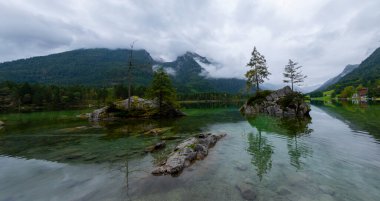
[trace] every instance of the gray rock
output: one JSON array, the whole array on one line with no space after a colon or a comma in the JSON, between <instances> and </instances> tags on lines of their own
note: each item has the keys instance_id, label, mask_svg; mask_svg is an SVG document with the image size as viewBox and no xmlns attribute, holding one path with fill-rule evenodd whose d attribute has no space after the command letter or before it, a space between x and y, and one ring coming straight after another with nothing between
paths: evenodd
<instances>
[{"instance_id":1,"label":"gray rock","mask_svg":"<svg viewBox=\"0 0 380 201\"><path fill-rule=\"evenodd\" d=\"M190 166L193 161L198 160L203 160L208 154L208 149L215 145L217 141L227 134L220 134L216 135L209 133L207 134L201 134L196 137L189 138L181 143L175 147L174 151L170 154L165 162L160 166L155 168L152 172L153 175L159 175L166 174L177 175L186 167Z\"/></svg>"},{"instance_id":2,"label":"gray rock","mask_svg":"<svg viewBox=\"0 0 380 201\"><path fill-rule=\"evenodd\" d=\"M254 192L254 188L253 184L252 184L248 182L243 182L241 183L236 185L236 187L239 191L243 199L251 201L255 200L257 196L255 190Z\"/></svg>"},{"instance_id":3,"label":"gray rock","mask_svg":"<svg viewBox=\"0 0 380 201\"><path fill-rule=\"evenodd\" d=\"M244 115L248 116L252 115L256 115L260 113L264 113L272 116L283 117L309 117L310 107L307 103L301 102L297 99L293 99L293 102L289 103L291 104L285 108L283 108L279 105L278 100L284 97L289 94L293 93L289 86L283 88L273 92L266 97L264 101L260 104L250 105L246 103L239 109Z\"/></svg>"}]
</instances>

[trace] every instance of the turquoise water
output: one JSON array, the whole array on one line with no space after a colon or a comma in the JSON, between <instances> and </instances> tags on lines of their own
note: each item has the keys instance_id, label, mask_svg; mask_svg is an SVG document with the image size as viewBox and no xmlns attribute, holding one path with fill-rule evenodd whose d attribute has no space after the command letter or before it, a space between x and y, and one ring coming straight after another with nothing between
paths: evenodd
<instances>
[{"instance_id":1,"label":"turquoise water","mask_svg":"<svg viewBox=\"0 0 380 201\"><path fill-rule=\"evenodd\" d=\"M354 105L347 103L331 104L313 103L311 113L312 119L303 121L285 120L262 116L247 119L241 116L237 106L220 104L210 105L205 104L189 105L184 109L188 116L180 119L160 121L148 120L133 120L122 122L94 124L75 117L83 111L45 112L26 114L10 114L0 115L0 119L7 123L0 131L0 200L168 200L245 200L238 188L244 184L255 196L255 200L332 200L373 201L380 200L380 104ZM229 134L214 146L205 160L196 162L177 177L167 176L153 176L149 173L177 143L200 132L225 132ZM165 150L150 154L144 152L144 148L164 139L168 143ZM158 136L146 134L147 130L158 127L171 129Z\"/></svg>"}]
</instances>

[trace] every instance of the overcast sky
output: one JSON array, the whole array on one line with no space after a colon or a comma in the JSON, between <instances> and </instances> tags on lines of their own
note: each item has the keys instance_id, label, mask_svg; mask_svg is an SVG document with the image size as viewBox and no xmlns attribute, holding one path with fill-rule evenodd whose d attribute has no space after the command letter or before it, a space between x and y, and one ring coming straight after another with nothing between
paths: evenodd
<instances>
[{"instance_id":1,"label":"overcast sky","mask_svg":"<svg viewBox=\"0 0 380 201\"><path fill-rule=\"evenodd\" d=\"M146 49L155 58L171 60L188 50L210 58L221 63L223 67L211 75L217 77L242 77L247 68L245 64L249 61L250 55L254 45L266 57L271 75L270 82L276 84L282 82L282 73L284 66L290 58L302 64L304 73L309 76L304 85L308 86L321 83L342 71L345 65L359 63L380 45L380 0L228 0L134 0L62 0L58 1L44 0L14 0L0 2L0 62L82 48L104 47L109 48L127 48L132 41L137 40L136 47Z\"/></svg>"}]
</instances>

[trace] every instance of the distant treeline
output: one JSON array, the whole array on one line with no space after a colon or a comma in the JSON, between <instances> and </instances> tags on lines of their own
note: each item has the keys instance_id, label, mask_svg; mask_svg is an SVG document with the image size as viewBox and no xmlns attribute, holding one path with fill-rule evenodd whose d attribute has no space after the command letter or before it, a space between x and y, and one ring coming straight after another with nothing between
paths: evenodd
<instances>
[{"instance_id":1,"label":"distant treeline","mask_svg":"<svg viewBox=\"0 0 380 201\"><path fill-rule=\"evenodd\" d=\"M363 84L353 85L340 85L338 84L328 88L332 90L324 91L315 91L308 94L312 97L323 97L325 93L329 93L329 96L331 96L331 98L351 98L353 94L357 93L360 89L364 88L368 89L368 93L366 95L367 97L374 98L380 97L380 79L376 79L378 80L369 80Z\"/></svg>"},{"instance_id":2,"label":"distant treeline","mask_svg":"<svg viewBox=\"0 0 380 201\"><path fill-rule=\"evenodd\" d=\"M118 85L107 87L70 86L47 85L32 83L17 83L8 81L0 83L0 111L30 111L38 109L53 109L78 108L91 106L102 106L114 101L120 100L128 98L128 87L125 85ZM240 99L244 99L246 95L237 94L217 93L212 92L208 93L177 94L177 100L183 101L186 100L196 101L201 100L213 100L228 101ZM145 97L147 89L145 86L132 87L132 95L141 97Z\"/></svg>"}]
</instances>

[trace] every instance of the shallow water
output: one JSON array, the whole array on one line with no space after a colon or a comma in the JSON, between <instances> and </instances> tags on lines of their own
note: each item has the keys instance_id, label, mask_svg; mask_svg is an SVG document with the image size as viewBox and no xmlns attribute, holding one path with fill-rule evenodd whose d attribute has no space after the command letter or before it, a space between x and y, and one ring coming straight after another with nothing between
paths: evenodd
<instances>
[{"instance_id":1,"label":"shallow water","mask_svg":"<svg viewBox=\"0 0 380 201\"><path fill-rule=\"evenodd\" d=\"M245 200L237 187L245 186L256 196L256 200L367 200L380 200L380 105L354 105L346 103L334 104L315 103L312 107L311 121L282 120L265 116L246 119L239 114L237 106L225 105L189 105L185 110L188 116L180 119L163 121L143 120L136 120L124 122L95 124L74 117L85 111L45 112L26 114L11 114L1 115L0 119L6 122L6 126L0 130L0 200L238 200ZM225 132L229 134L214 146L205 160L196 162L177 177L167 176L152 176L149 171L179 142L200 132ZM147 155L143 149L163 139L167 140L167 147L163 151ZM171 128L168 132L157 136L144 134L147 130L158 127Z\"/></svg>"}]
</instances>

